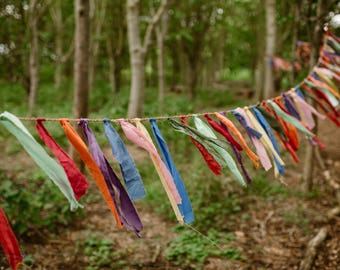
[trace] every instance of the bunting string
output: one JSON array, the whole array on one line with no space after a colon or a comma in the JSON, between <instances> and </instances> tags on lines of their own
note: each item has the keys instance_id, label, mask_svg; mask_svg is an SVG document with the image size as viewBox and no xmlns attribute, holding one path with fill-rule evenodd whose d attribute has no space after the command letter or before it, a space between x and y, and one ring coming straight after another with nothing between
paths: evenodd
<instances>
[{"instance_id":1,"label":"bunting string","mask_svg":"<svg viewBox=\"0 0 340 270\"><path fill-rule=\"evenodd\" d=\"M280 175L284 174L284 162L281 158L277 140L281 141L293 160L298 163L299 159L296 153L300 145L299 131L303 133L309 142L323 150L325 146L312 131L315 126L314 116L320 119L328 118L340 128L340 113L338 109L340 95L339 91L340 79L340 39L327 31L320 53L319 61L304 80L293 88L278 96L247 106L219 112L203 112L164 116L144 117L140 118L92 119L25 117L18 117L8 112L0 113L0 123L17 139L32 158L57 186L69 202L71 210L83 207L78 201L81 196L85 195L88 185L85 179L69 156L54 140L42 124L43 121L59 122L66 136L85 164L96 183L119 228L125 227L140 237L143 226L133 202L138 199L142 199L146 194L141 177L125 145L111 123L116 123L120 125L127 139L149 153L174 212L179 223L186 225L216 246L219 245L189 224L195 220L189 197L185 189L184 183L173 161L166 143L156 122L167 120L173 129L189 137L199 151L210 170L218 176L227 169L242 186L250 185L252 181L243 163L242 150L252 161L256 170L260 165L267 171L273 167L275 178L281 180ZM0 242L13 270L23 261L19 248L5 216L0 207ZM88 125L89 122L102 123L115 160L119 164L125 186L120 181L101 150L93 132ZM53 153L58 161L51 157L30 133L21 121L35 121L38 134L43 142ZM237 128L225 113L233 114L243 128L251 144L251 148ZM154 138L160 150L161 156L148 131L141 122L149 122ZM85 138L85 143L69 122L77 122ZM306 103L305 96L313 100L313 106ZM213 131L220 133L226 140L219 139ZM185 120L193 117L194 127ZM232 154L236 157L236 163Z\"/></svg>"}]
</instances>

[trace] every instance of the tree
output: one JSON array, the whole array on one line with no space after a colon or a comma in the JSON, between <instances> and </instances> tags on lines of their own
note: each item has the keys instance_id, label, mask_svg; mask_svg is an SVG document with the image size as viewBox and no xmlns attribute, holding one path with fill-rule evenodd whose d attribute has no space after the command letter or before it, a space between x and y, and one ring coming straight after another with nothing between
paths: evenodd
<instances>
[{"instance_id":1,"label":"tree","mask_svg":"<svg viewBox=\"0 0 340 270\"><path fill-rule=\"evenodd\" d=\"M28 111L28 115L32 115L36 101L39 83L39 59L38 36L38 0L30 0L29 5L29 18L30 40L29 66L29 77L30 85L29 90Z\"/></svg>"},{"instance_id":2,"label":"tree","mask_svg":"<svg viewBox=\"0 0 340 270\"><path fill-rule=\"evenodd\" d=\"M108 59L109 67L109 78L111 86L112 94L113 96L120 91L121 85L121 75L123 67L126 62L127 48L126 38L127 26L126 27L125 5L123 0L112 2L114 1L108 1L107 11L108 13L104 26L106 35L105 42Z\"/></svg>"},{"instance_id":3,"label":"tree","mask_svg":"<svg viewBox=\"0 0 340 270\"><path fill-rule=\"evenodd\" d=\"M310 38L312 44L313 44L311 53L310 58L310 69L312 70L316 64L319 56L319 49L322 43L324 19L327 9L327 0L318 0L317 8L316 12L316 16L319 20L315 22L314 30ZM303 175L303 179L305 183L307 192L312 190L313 184L313 174L315 153L316 149L312 144L307 144L306 149L304 160ZM314 131L315 135L317 132L317 126Z\"/></svg>"},{"instance_id":4,"label":"tree","mask_svg":"<svg viewBox=\"0 0 340 270\"><path fill-rule=\"evenodd\" d=\"M50 11L51 17L55 30L55 37L54 41L55 45L55 72L54 76L55 86L56 89L60 89L62 81L63 75L63 65L71 56L74 50L74 40L73 38L70 46L68 46L68 51L64 52L65 37L64 32L65 25L64 21L62 1L60 0L56 0L51 6Z\"/></svg>"},{"instance_id":5,"label":"tree","mask_svg":"<svg viewBox=\"0 0 340 270\"><path fill-rule=\"evenodd\" d=\"M88 113L88 103L89 81L89 38L89 0L75 0L75 39L74 72L74 106L73 104L74 117L77 118L86 117Z\"/></svg>"},{"instance_id":6,"label":"tree","mask_svg":"<svg viewBox=\"0 0 340 270\"><path fill-rule=\"evenodd\" d=\"M90 9L91 33L90 37L91 41L89 47L90 45L89 72L89 88L92 88L95 78L95 73L98 59L98 55L101 43L102 37L102 30L106 16L108 1L104 0L94 0L90 2Z\"/></svg>"},{"instance_id":7,"label":"tree","mask_svg":"<svg viewBox=\"0 0 340 270\"><path fill-rule=\"evenodd\" d=\"M265 0L266 14L266 49L264 59L264 94L264 98L268 98L273 95L274 87L274 79L272 66L270 61L273 59L275 52L276 27L276 10L275 8L276 4L276 0Z\"/></svg>"},{"instance_id":8,"label":"tree","mask_svg":"<svg viewBox=\"0 0 340 270\"><path fill-rule=\"evenodd\" d=\"M159 20L165 8L167 1L163 1L154 16L150 20L147 27L144 38L143 43L142 43L140 35L140 0L127 0L127 17L128 39L130 56L131 74L131 86L129 103L128 108L128 117L131 118L143 115L144 92L145 84L145 60L148 48L150 44L151 35L156 24Z\"/></svg>"},{"instance_id":9,"label":"tree","mask_svg":"<svg viewBox=\"0 0 340 270\"><path fill-rule=\"evenodd\" d=\"M156 27L157 49L157 58L158 74L159 100L160 111L163 111L165 94L166 90L165 66L165 40L167 32L168 24L168 6L166 2L168 2L166 0L162 0L164 7L164 11L162 15L159 23Z\"/></svg>"}]
</instances>

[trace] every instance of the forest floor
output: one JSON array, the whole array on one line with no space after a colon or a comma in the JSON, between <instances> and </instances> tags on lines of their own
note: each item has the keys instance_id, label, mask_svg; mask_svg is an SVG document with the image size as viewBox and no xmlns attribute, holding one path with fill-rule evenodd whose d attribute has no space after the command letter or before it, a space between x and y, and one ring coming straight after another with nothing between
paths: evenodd
<instances>
[{"instance_id":1,"label":"forest floor","mask_svg":"<svg viewBox=\"0 0 340 270\"><path fill-rule=\"evenodd\" d=\"M281 196L279 200L272 196L265 196L255 193L247 194L240 198L247 207L241 211L238 219L221 216L236 237L229 245L238 249L243 258L236 260L224 259L220 257L208 257L203 266L192 265L192 268L179 266L166 258L165 251L177 233L172 229L176 224L165 217L161 217L149 206L142 203L136 203L144 225L143 238L139 239L129 231L117 229L110 213L105 206L103 200L95 200L85 206L83 217L77 219L68 226L60 227L55 235L42 235L38 238L25 242L20 242L26 253L32 256L35 262L31 269L96 269L87 267L94 260L109 259L115 261L110 268L102 267L97 269L169 269L177 270L192 269L216 270L223 269L299 269L299 265L305 254L306 248L308 243L322 227L326 227L328 231L327 238L317 250L317 254L312 270L340 270L340 216L327 217L327 213L337 205L336 192L340 185L340 130L327 120L320 124L319 139L326 143L326 149L321 152L322 157L328 167L325 173L316 162L315 167L315 187L318 195L312 196ZM283 180L287 185L287 189L299 191L303 194L303 183L301 179L302 163L295 165L289 165ZM21 154L6 156L2 156L0 164L2 168L10 169L13 164L20 164L29 170L30 162L26 162L25 158L20 158ZM109 258L105 252L106 243L97 241L95 237L104 237L112 240ZM147 156L137 149L132 149L134 158L143 159ZM303 148L299 152L302 161L303 155ZM84 242L87 249L84 253Z\"/></svg>"}]
</instances>

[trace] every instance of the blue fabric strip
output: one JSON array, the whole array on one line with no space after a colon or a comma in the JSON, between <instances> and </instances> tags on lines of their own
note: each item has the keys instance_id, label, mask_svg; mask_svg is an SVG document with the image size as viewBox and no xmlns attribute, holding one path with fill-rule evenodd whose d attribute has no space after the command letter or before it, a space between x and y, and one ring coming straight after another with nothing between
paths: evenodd
<instances>
[{"instance_id":1,"label":"blue fabric strip","mask_svg":"<svg viewBox=\"0 0 340 270\"><path fill-rule=\"evenodd\" d=\"M272 130L270 126L262 114L257 108L253 107L252 109L256 118L260 124L263 128L270 139L272 143L274 148L278 155L280 155L279 149L277 144ZM284 166L279 163L275 157L274 158L274 159L280 174L283 174L285 170L284 171Z\"/></svg>"},{"instance_id":2,"label":"blue fabric strip","mask_svg":"<svg viewBox=\"0 0 340 270\"><path fill-rule=\"evenodd\" d=\"M136 167L134 162L129 153L125 145L116 131L112 126L109 119L103 119L104 124L105 134L110 144L112 151L113 155L117 161L119 163L123 178L126 185L127 191L132 201L145 197L146 193L141 177Z\"/></svg>"},{"instance_id":3,"label":"blue fabric strip","mask_svg":"<svg viewBox=\"0 0 340 270\"><path fill-rule=\"evenodd\" d=\"M177 189L180 195L183 204L178 204L178 209L179 207L180 212L184 217L185 223L190 223L194 221L194 216L190 201L182 179L173 161L170 153L166 143L160 131L154 118L150 118L150 122L152 129L154 137L161 152L163 160L165 164L172 176L174 180Z\"/></svg>"}]
</instances>

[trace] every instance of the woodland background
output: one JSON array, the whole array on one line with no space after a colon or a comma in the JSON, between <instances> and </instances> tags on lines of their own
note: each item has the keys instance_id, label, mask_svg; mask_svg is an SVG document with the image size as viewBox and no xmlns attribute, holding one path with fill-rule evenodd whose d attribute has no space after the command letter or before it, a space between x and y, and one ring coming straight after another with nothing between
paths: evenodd
<instances>
[{"instance_id":1,"label":"woodland background","mask_svg":"<svg viewBox=\"0 0 340 270\"><path fill-rule=\"evenodd\" d=\"M339 37L339 2L330 0L283 1L279 0L189 0L185 1L173 0L77 0L73 1L49 0L2 0L0 6L0 108L20 116L113 118L167 115L228 109L255 103L259 100L277 95L300 82L317 62L319 48L322 41L322 29L326 23ZM284 180L288 187L273 179L272 173L252 172L254 183L247 189L238 186L229 175L217 178L210 173L189 140L172 131L167 123L163 122L159 125L168 142L176 163L187 186L196 216L193 226L211 239L213 243L191 229L177 225L153 168L145 153L131 146L129 148L145 181L148 194L146 200L136 203L145 226L145 237L137 240L132 233L118 230L94 186L84 200L85 209L76 213L69 212L67 203L42 172L37 169L19 145L4 129L0 129L0 203L10 220L26 258L27 268L38 269L299 269L308 243L320 229L327 229L327 235L309 269L336 269L340 265L339 226L339 178L340 172L339 131L326 121L319 126L320 138L329 146L324 153L314 153L314 148L306 144L300 151L301 164L288 164ZM290 61L299 60L303 70L274 72L269 60L278 55ZM295 52L297 40L310 42L312 50L308 61L302 61ZM69 146L61 129L56 123L46 123L51 133L67 150ZM101 127L94 123L93 128L103 148L108 149ZM0 250L0 269L7 269L7 262ZM34 124L24 123L34 132Z\"/></svg>"}]
</instances>

